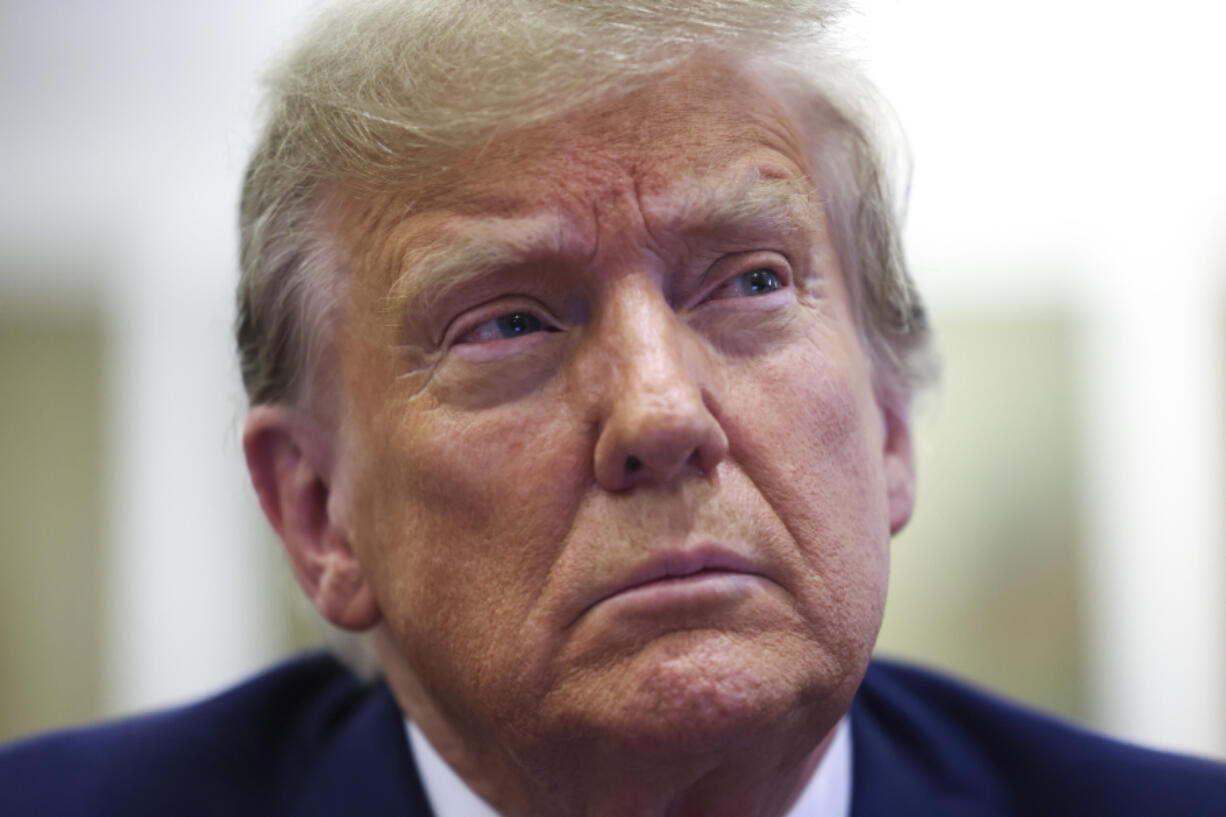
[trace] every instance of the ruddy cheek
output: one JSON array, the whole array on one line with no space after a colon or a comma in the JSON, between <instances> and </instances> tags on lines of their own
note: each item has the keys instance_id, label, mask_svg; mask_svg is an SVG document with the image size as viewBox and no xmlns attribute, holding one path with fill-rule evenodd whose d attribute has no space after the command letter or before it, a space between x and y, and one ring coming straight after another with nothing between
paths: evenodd
<instances>
[{"instance_id":1,"label":"ruddy cheek","mask_svg":"<svg viewBox=\"0 0 1226 817\"><path fill-rule=\"evenodd\" d=\"M554 424L532 422L513 411L496 418L458 415L443 417L438 413L408 420L401 439L389 439L386 471L371 470L367 484L374 498L363 512L366 518L378 520L372 532L380 541L379 554L387 576L380 590L380 601L408 639L443 638L470 656L470 670L479 662L511 661L502 653L515 650L516 632L529 621L574 514L574 497L566 485L574 485L574 456L567 456L567 430Z\"/></svg>"},{"instance_id":2,"label":"ruddy cheek","mask_svg":"<svg viewBox=\"0 0 1226 817\"><path fill-rule=\"evenodd\" d=\"M545 562L563 536L582 488L583 451L567 415L554 404L552 415L534 398L517 405L478 411L440 407L421 416L405 418L403 431L405 444L398 456L399 485L388 499L414 509L418 531L430 531L453 556L482 563L504 564L512 573L526 561Z\"/></svg>"}]
</instances>

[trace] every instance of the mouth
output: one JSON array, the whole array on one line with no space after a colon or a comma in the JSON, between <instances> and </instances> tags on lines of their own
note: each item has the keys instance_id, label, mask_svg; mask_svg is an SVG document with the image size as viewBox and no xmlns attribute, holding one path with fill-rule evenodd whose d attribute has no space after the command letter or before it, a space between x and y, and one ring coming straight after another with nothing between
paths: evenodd
<instances>
[{"instance_id":1,"label":"mouth","mask_svg":"<svg viewBox=\"0 0 1226 817\"><path fill-rule=\"evenodd\" d=\"M755 561L743 555L715 546L702 546L693 548L663 551L653 556L598 592L595 599L576 618L581 618L594 608L610 603L658 606L682 603L692 603L705 599L713 600L731 593L742 592L747 586L770 580Z\"/></svg>"}]
</instances>

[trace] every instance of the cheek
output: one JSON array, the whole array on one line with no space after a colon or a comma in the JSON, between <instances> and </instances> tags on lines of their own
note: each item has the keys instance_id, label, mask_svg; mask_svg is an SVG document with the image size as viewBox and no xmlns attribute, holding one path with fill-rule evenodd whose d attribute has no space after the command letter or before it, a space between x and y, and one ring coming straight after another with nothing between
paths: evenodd
<instances>
[{"instance_id":1,"label":"cheek","mask_svg":"<svg viewBox=\"0 0 1226 817\"><path fill-rule=\"evenodd\" d=\"M574 430L566 417L537 411L532 401L503 411L479 414L442 408L422 411L411 401L364 444L374 454L355 483L357 499L349 518L362 527L353 530L355 545L371 578L381 610L419 672L439 676L439 686L460 689L464 675L480 675L506 660L505 653L530 615L574 515L584 465L573 442Z\"/></svg>"},{"instance_id":2,"label":"cheek","mask_svg":"<svg viewBox=\"0 0 1226 817\"><path fill-rule=\"evenodd\" d=\"M744 376L757 385L735 389L741 401L727 406L731 458L753 482L795 544L792 573L799 578L794 592L825 643L845 641L851 649L869 648L879 626L888 576L889 523L880 417L873 394L867 365L854 339L824 338L821 344L799 344L761 364Z\"/></svg>"}]
</instances>

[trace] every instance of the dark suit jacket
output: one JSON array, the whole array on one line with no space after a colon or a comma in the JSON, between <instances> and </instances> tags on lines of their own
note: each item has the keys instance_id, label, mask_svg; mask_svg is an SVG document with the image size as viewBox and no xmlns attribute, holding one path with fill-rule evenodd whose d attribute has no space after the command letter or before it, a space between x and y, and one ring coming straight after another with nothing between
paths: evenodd
<instances>
[{"instance_id":1,"label":"dark suit jacket","mask_svg":"<svg viewBox=\"0 0 1226 817\"><path fill-rule=\"evenodd\" d=\"M0 816L119 815L126 817L193 817L197 815L427 817L431 814L411 757L400 713L385 684L362 685L332 658L318 655L291 662L220 696L184 709L29 740L0 750ZM1226 816L1226 766L1149 751L1103 739L1002 702L935 675L878 660L871 667L852 708L853 770L853 817L1011 815Z\"/></svg>"}]
</instances>

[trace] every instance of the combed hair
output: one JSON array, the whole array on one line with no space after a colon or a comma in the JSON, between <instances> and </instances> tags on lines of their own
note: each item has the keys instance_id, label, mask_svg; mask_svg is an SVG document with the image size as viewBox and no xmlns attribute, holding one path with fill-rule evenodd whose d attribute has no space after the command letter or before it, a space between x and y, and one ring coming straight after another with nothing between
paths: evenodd
<instances>
[{"instance_id":1,"label":"combed hair","mask_svg":"<svg viewBox=\"0 0 1226 817\"><path fill-rule=\"evenodd\" d=\"M891 130L893 121L867 82L835 48L831 33L843 3L826 0L360 0L337 5L322 15L268 77L267 122L245 176L241 208L241 264L236 332L242 374L250 404L287 403L310 407L318 355L328 342L328 324L346 285L344 263L317 221L321 192L337 182L357 191L401 191L410 198L449 171L460 152L520 128L537 125L641 89L702 55L721 54L771 80L804 128L862 336L873 359L879 386L907 394L934 377L927 319L904 262L899 236L905 177L892 170L899 141Z\"/></svg>"}]
</instances>

